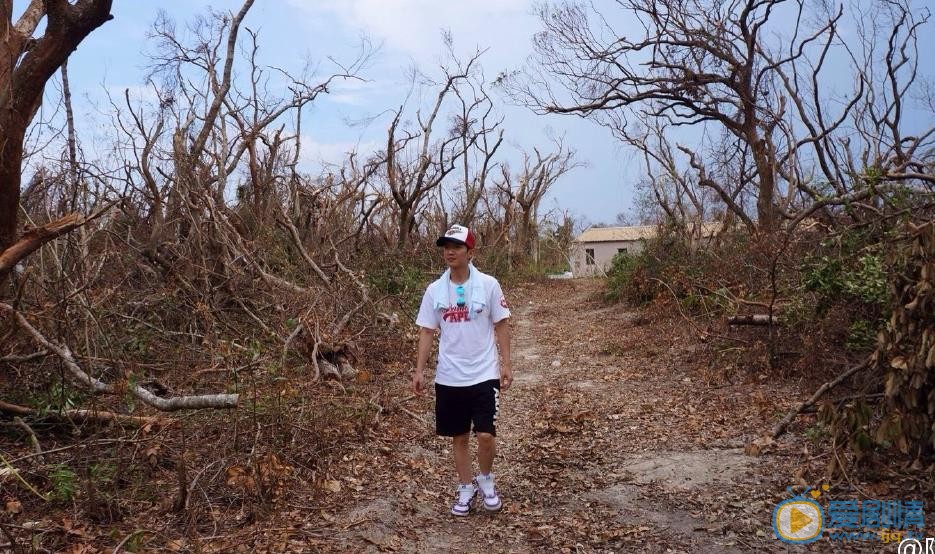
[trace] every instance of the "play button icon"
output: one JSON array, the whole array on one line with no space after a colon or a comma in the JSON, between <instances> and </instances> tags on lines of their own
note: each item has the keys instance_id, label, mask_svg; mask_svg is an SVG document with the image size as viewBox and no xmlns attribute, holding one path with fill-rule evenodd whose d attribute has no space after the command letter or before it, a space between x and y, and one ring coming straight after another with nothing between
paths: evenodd
<instances>
[{"instance_id":1,"label":"play button icon","mask_svg":"<svg viewBox=\"0 0 935 554\"><path fill-rule=\"evenodd\" d=\"M791 514L790 519L790 528L792 534L796 534L809 525L814 520L797 508L793 507L790 510Z\"/></svg>"},{"instance_id":2,"label":"play button icon","mask_svg":"<svg viewBox=\"0 0 935 554\"><path fill-rule=\"evenodd\" d=\"M823 511L820 505L816 502L798 497L781 502L774 511L773 520L773 525L776 536L785 542L799 544L811 542L819 538L823 530Z\"/></svg>"}]
</instances>

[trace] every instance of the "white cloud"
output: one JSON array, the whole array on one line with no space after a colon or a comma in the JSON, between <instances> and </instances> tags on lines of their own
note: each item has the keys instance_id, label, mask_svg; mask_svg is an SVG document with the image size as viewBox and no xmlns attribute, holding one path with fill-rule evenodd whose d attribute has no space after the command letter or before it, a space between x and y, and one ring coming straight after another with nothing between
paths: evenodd
<instances>
[{"instance_id":1,"label":"white cloud","mask_svg":"<svg viewBox=\"0 0 935 554\"><path fill-rule=\"evenodd\" d=\"M365 158L380 147L375 141L349 142L322 142L303 134L299 162L299 166L307 170L318 169L327 165L341 165L350 152L357 152L360 158Z\"/></svg>"},{"instance_id":2,"label":"white cloud","mask_svg":"<svg viewBox=\"0 0 935 554\"><path fill-rule=\"evenodd\" d=\"M330 87L329 94L321 97L324 100L355 107L372 106L374 98L385 97L388 92L404 94L404 90L394 90L390 91L387 86L374 80L363 81L359 80L350 79L338 81Z\"/></svg>"},{"instance_id":3,"label":"white cloud","mask_svg":"<svg viewBox=\"0 0 935 554\"><path fill-rule=\"evenodd\" d=\"M362 30L376 41L383 42L388 49L407 55L420 64L430 64L438 61L443 50L441 35L443 29L451 30L457 53L471 52L477 47L491 49L482 60L485 66L495 70L521 64L529 50L530 38L537 28L537 22L531 12L532 0L344 0L337 2L328 1L288 0L291 5L314 18L335 17L350 30L357 32Z\"/></svg>"}]
</instances>

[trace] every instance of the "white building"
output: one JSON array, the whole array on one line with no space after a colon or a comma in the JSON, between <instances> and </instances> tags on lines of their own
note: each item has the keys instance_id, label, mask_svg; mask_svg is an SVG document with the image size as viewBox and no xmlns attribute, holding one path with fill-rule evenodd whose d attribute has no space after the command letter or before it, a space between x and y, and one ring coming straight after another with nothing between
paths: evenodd
<instances>
[{"instance_id":1,"label":"white building","mask_svg":"<svg viewBox=\"0 0 935 554\"><path fill-rule=\"evenodd\" d=\"M656 225L643 226L611 227L590 227L573 241L570 259L572 272L575 277L601 276L609 269L612 258L618 253L637 254L644 248L645 241L656 236Z\"/></svg>"},{"instance_id":2,"label":"white building","mask_svg":"<svg viewBox=\"0 0 935 554\"><path fill-rule=\"evenodd\" d=\"M645 246L646 241L655 237L658 229L654 224L645 226L601 227L591 227L584 231L572 244L570 256L572 275L578 277L603 276L609 268L613 257L619 253L636 254L642 251ZM723 224L718 222L702 223L696 231L701 238L692 242L696 246L704 246L719 232L723 229Z\"/></svg>"}]
</instances>

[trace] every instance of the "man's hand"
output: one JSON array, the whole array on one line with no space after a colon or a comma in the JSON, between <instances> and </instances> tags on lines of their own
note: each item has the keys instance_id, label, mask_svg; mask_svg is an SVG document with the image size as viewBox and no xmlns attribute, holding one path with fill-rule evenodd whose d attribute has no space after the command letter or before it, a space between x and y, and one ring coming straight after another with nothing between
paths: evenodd
<instances>
[{"instance_id":1,"label":"man's hand","mask_svg":"<svg viewBox=\"0 0 935 554\"><path fill-rule=\"evenodd\" d=\"M500 391L507 391L510 387L512 383L513 379L512 370L510 366L502 366L500 369Z\"/></svg>"},{"instance_id":2,"label":"man's hand","mask_svg":"<svg viewBox=\"0 0 935 554\"><path fill-rule=\"evenodd\" d=\"M417 395L422 395L425 391L425 383L424 372L421 370L414 370L411 384L413 392Z\"/></svg>"}]
</instances>

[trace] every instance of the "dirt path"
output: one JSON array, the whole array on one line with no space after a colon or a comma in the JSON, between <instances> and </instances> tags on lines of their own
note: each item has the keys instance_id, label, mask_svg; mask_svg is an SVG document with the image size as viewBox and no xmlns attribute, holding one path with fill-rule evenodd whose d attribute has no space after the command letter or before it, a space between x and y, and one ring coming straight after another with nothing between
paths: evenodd
<instances>
[{"instance_id":1,"label":"dirt path","mask_svg":"<svg viewBox=\"0 0 935 554\"><path fill-rule=\"evenodd\" d=\"M598 282L568 281L539 284L513 292L515 388L502 396L498 457L495 467L505 506L499 515L476 513L460 520L448 515L454 480L448 442L433 436L431 398L412 399L400 408L410 427L399 430L398 443L374 452L358 451L344 458L354 474L371 476L349 481L354 500L332 518L343 523L334 548L351 551L458 552L590 552L671 551L678 552L785 551L785 545L773 539L770 519L774 505L792 481L791 470L810 456L799 444L778 448L768 457L744 456L743 446L774 422L777 410L772 398L792 395L791 391L768 390L763 377L735 370L727 381L724 371L703 371L693 364L698 341L677 324L647 323L632 311L600 304Z\"/></svg>"}]
</instances>

